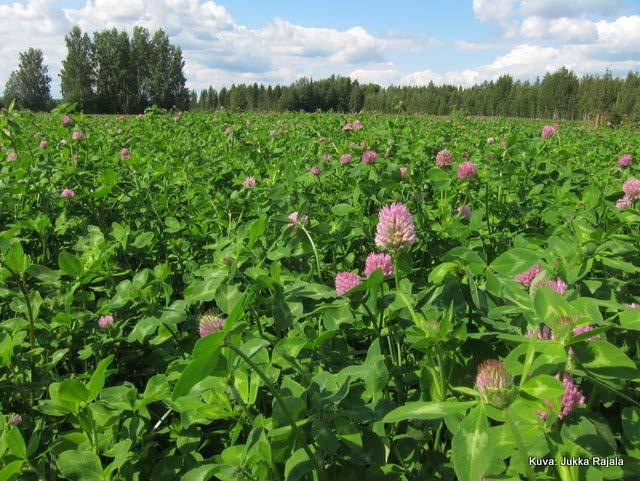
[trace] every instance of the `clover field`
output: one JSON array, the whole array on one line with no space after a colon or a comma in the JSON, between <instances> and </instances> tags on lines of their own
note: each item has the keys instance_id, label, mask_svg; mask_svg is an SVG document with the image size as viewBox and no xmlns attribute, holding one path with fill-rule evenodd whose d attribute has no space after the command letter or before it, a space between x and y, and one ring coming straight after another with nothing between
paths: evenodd
<instances>
[{"instance_id":1,"label":"clover field","mask_svg":"<svg viewBox=\"0 0 640 481\"><path fill-rule=\"evenodd\" d=\"M640 210L640 135L632 126L590 128L578 122L544 126L545 121L371 114L165 113L151 109L141 116L89 116L73 113L40 114L4 109L0 123L0 480L142 481L517 480L599 481L640 478ZM570 458L589 460L586 466L562 465Z\"/></svg>"}]
</instances>

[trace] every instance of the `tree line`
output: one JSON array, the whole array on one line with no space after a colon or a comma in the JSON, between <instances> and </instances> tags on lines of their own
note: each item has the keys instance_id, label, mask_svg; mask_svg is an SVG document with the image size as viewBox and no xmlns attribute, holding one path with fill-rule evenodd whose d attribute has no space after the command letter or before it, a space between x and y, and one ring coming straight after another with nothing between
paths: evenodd
<instances>
[{"instance_id":1,"label":"tree line","mask_svg":"<svg viewBox=\"0 0 640 481\"><path fill-rule=\"evenodd\" d=\"M210 87L199 92L187 89L181 48L171 45L168 36L160 29L152 35L145 28L135 27L130 37L127 32L113 29L94 32L92 38L75 26L65 38L67 54L60 73L62 98L66 102L78 103L78 108L88 113L141 113L147 106L155 105L167 109L212 110L222 108L239 111L319 111L354 112L361 110L445 115L457 112L472 115L583 119L593 115L640 121L640 73L629 72L625 79L606 71L603 75L585 75L580 78L564 67L532 82L515 80L509 75L466 88L450 85L400 86L382 87L373 83L363 84L348 77L334 76L319 80L303 78L287 86L276 85L240 84L218 90ZM19 67L11 74L5 87L3 104L15 99L18 106L35 110L48 110L52 105L49 74L42 52L32 48L20 54Z\"/></svg>"},{"instance_id":2,"label":"tree line","mask_svg":"<svg viewBox=\"0 0 640 481\"><path fill-rule=\"evenodd\" d=\"M92 38L75 26L65 38L67 53L60 73L61 91L64 102L78 103L78 108L88 113L139 113L152 104L167 109L189 109L189 92L185 85L186 81L183 71L184 63L181 49L171 44L165 32L159 29L151 36L148 30L142 27L135 27L130 38L126 31L111 29L94 32ZM44 65L43 52L32 48L21 54L18 69L11 74L4 91L3 103L7 104L14 99L18 106L35 110L46 110L52 106L48 68Z\"/></svg>"},{"instance_id":3,"label":"tree line","mask_svg":"<svg viewBox=\"0 0 640 481\"><path fill-rule=\"evenodd\" d=\"M509 75L503 75L495 81L488 81L467 88L450 85L436 85L432 82L425 86L394 86L383 88L376 84L362 84L347 77L334 76L318 81L303 78L288 86L234 85L217 90L212 87L197 92L192 90L190 94L190 108L194 110L209 110L218 109L271 111L286 110L354 112L364 109L368 111L422 113L436 115L446 115L458 112L471 115L554 118L559 119L583 119L593 115L605 115L612 118L626 118L640 122L640 73L629 72L626 78L615 77L609 70L602 75L587 75L579 78L565 67L532 81L516 81Z\"/></svg>"}]
</instances>

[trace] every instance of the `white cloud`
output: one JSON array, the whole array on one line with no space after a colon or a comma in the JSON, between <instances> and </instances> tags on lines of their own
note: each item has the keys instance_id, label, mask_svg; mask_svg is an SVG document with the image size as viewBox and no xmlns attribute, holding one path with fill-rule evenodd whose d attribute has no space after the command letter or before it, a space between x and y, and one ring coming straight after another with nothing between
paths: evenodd
<instances>
[{"instance_id":1,"label":"white cloud","mask_svg":"<svg viewBox=\"0 0 640 481\"><path fill-rule=\"evenodd\" d=\"M580 46L586 57L607 58L612 61L629 60L635 60L640 58L640 15L619 17L612 21L602 20L596 22L592 20L561 17L556 19L546 19L542 17L529 17L522 23L521 33L524 38L535 39L546 42L561 42L565 44L572 44Z\"/></svg>"},{"instance_id":2,"label":"white cloud","mask_svg":"<svg viewBox=\"0 0 640 481\"><path fill-rule=\"evenodd\" d=\"M469 86L486 81L494 81L502 75L508 74L517 79L531 79L556 70L564 66L579 75L590 73L603 73L606 67L616 72L623 73L629 70L640 68L640 41L633 27L636 21L619 19L614 22L599 23L599 27L612 35L617 32L617 36L591 44L569 44L557 47L543 46L531 44L519 44L490 63L460 71L453 71L441 73L430 70L419 71L403 75L397 72L395 77L398 83L406 85L426 85L430 82L437 84L450 84L460 86ZM617 46L618 50L612 51L607 50L607 42ZM615 51L624 53L615 58Z\"/></svg>"},{"instance_id":3,"label":"white cloud","mask_svg":"<svg viewBox=\"0 0 640 481\"><path fill-rule=\"evenodd\" d=\"M492 63L481 68L481 73L484 78L496 78L501 75L508 73L515 77L530 77L560 67L555 61L560 53L557 49L550 47L543 47L535 45L525 44L518 45L505 55L498 58Z\"/></svg>"},{"instance_id":4,"label":"white cloud","mask_svg":"<svg viewBox=\"0 0 640 481\"><path fill-rule=\"evenodd\" d=\"M30 46L43 49L54 81L53 94L59 95L58 71L65 53L64 36L75 23L87 32L108 28L131 30L136 26L143 26L152 31L158 28L164 29L174 44L181 46L186 63L185 70L189 87L199 89L211 84L219 86L242 82L292 82L301 76L320 77L333 73L346 74L352 71L381 64L388 61L387 56L391 51L419 52L436 45L437 41L427 36L407 36L393 35L376 38L360 25L344 30L296 25L276 17L261 28L252 29L237 23L225 7L212 1L188 0L86 0L80 8L59 9L52 0L27 0L10 5L0 5L0 61L5 65L0 72L0 83L4 85L12 67L17 64L18 53Z\"/></svg>"},{"instance_id":5,"label":"white cloud","mask_svg":"<svg viewBox=\"0 0 640 481\"><path fill-rule=\"evenodd\" d=\"M434 72L430 70L421 71L402 76L400 83L404 85L428 85L431 81L435 84L449 84L459 86L469 87L478 82L480 74L474 70L469 69L462 71L454 71L442 73Z\"/></svg>"},{"instance_id":6,"label":"white cloud","mask_svg":"<svg viewBox=\"0 0 640 481\"><path fill-rule=\"evenodd\" d=\"M513 12L514 0L473 0L473 11L476 18L483 22L495 20L503 20L509 17Z\"/></svg>"},{"instance_id":7,"label":"white cloud","mask_svg":"<svg viewBox=\"0 0 640 481\"><path fill-rule=\"evenodd\" d=\"M412 73L402 77L402 83L409 85L425 85L432 81L436 84L451 84L466 87L486 81L495 80L505 74L509 74L516 78L528 78L561 67L556 61L558 57L558 51L554 48L523 44L515 47L508 53L497 58L494 62L469 69L439 73L428 70Z\"/></svg>"},{"instance_id":8,"label":"white cloud","mask_svg":"<svg viewBox=\"0 0 640 481\"><path fill-rule=\"evenodd\" d=\"M611 15L619 11L624 5L624 0L522 0L521 4L520 11L523 16L537 16L549 18L568 17L578 17L590 14Z\"/></svg>"},{"instance_id":9,"label":"white cloud","mask_svg":"<svg viewBox=\"0 0 640 481\"><path fill-rule=\"evenodd\" d=\"M464 40L454 40L454 45L458 50L465 51L481 51L494 49L499 47L499 44L495 43L479 42L471 42Z\"/></svg>"},{"instance_id":10,"label":"white cloud","mask_svg":"<svg viewBox=\"0 0 640 481\"><path fill-rule=\"evenodd\" d=\"M562 42L591 42L598 39L598 32L595 23L589 20L584 19L563 17L551 19L537 16L527 17L522 23L520 30L523 37L530 39L534 38L545 39L551 39Z\"/></svg>"},{"instance_id":11,"label":"white cloud","mask_svg":"<svg viewBox=\"0 0 640 481\"><path fill-rule=\"evenodd\" d=\"M362 68L353 70L349 74L350 77L358 80L361 84L366 83L377 83L384 86L398 83L400 75L399 71L391 64L383 66L370 68Z\"/></svg>"},{"instance_id":12,"label":"white cloud","mask_svg":"<svg viewBox=\"0 0 640 481\"><path fill-rule=\"evenodd\" d=\"M160 27L166 30L174 42L182 47L186 63L185 71L190 88L202 88L211 84L219 86L243 82L290 82L302 76L318 77L334 73L346 74L362 65L380 64L388 51L396 49L420 51L433 46L435 41L428 37L394 37L376 38L359 25L346 30L306 27L293 24L281 18L275 18L262 28L253 29L237 24L225 8L210 1L201 4L198 0L173 0L153 1L137 0L134 6L135 14L124 16L118 14L119 10L111 5L117 0L92 0L80 9L65 11L67 18L87 30L109 27L132 29L136 24L152 29Z\"/></svg>"},{"instance_id":13,"label":"white cloud","mask_svg":"<svg viewBox=\"0 0 640 481\"><path fill-rule=\"evenodd\" d=\"M10 72L16 68L18 63L18 53L25 50L29 47L38 48L43 51L45 63L50 65L49 74L52 78L52 89L54 93L58 89L57 85L59 81L57 75L58 67L66 51L63 37L68 27L61 15L59 9L55 8L52 0L32 0L24 4L15 2L7 5L0 5L0 66L0 92L4 92L4 85L9 76Z\"/></svg>"},{"instance_id":14,"label":"white cloud","mask_svg":"<svg viewBox=\"0 0 640 481\"><path fill-rule=\"evenodd\" d=\"M598 34L598 44L596 49L600 57L604 56L613 60L640 60L640 16L621 16L612 22L600 21L595 23Z\"/></svg>"},{"instance_id":15,"label":"white cloud","mask_svg":"<svg viewBox=\"0 0 640 481\"><path fill-rule=\"evenodd\" d=\"M560 18L552 19L549 24L549 35L550 35L564 42L574 41L581 42L588 42L596 40L598 37L598 33L592 21L581 19L575 19L564 17Z\"/></svg>"},{"instance_id":16,"label":"white cloud","mask_svg":"<svg viewBox=\"0 0 640 481\"><path fill-rule=\"evenodd\" d=\"M162 28L170 35L175 35L180 32L187 31L197 34L227 29L233 27L233 20L224 7L210 1L202 3L198 0L87 0L84 6L78 9L64 9L64 14L69 23L77 24L84 30L91 30L106 28L131 28L137 24L152 29Z\"/></svg>"},{"instance_id":17,"label":"white cloud","mask_svg":"<svg viewBox=\"0 0 640 481\"><path fill-rule=\"evenodd\" d=\"M239 24L224 6L212 1L192 0L85 0L80 8L60 9L53 0L24 0L0 7L0 90L18 61L18 53L31 46L43 49L53 80L53 94L58 95L58 72L65 53L64 36L76 22L87 32L114 27L131 31L137 24L153 30L162 27L169 35L173 43L182 46L188 87L198 89L213 85L217 88L234 83L289 83L302 76L320 78L333 74L349 75L363 82L374 82L382 84L424 85L433 82L467 86L509 73L517 78L531 78L562 66L570 67L578 73L601 73L606 66L618 71L640 67L640 16L634 15L596 21L586 15L610 8L618 8L621 2L616 0L553 1L549 0L472 0L474 15L482 22L496 22L503 36L495 41L476 42L472 39L452 41L449 45L461 51L474 52L503 49L503 53L491 61L456 70L438 71L428 63L412 68L399 68L394 61L396 52L401 52L404 63L414 54L443 46L442 42L427 35L407 35L392 31L377 37L358 24L343 30L325 27L308 27L294 24L282 18L275 18L259 28L250 28Z\"/></svg>"}]
</instances>

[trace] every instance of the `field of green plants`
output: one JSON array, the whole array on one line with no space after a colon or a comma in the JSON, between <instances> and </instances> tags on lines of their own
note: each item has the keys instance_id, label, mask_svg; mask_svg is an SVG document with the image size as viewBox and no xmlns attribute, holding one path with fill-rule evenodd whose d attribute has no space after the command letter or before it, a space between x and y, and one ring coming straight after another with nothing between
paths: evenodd
<instances>
[{"instance_id":1,"label":"field of green plants","mask_svg":"<svg viewBox=\"0 0 640 481\"><path fill-rule=\"evenodd\" d=\"M0 480L130 481L537 480L587 481L640 479L640 210L640 134L631 126L591 129L579 122L545 126L545 121L392 115L197 113L173 114L151 109L141 116L87 116L68 111L45 115L4 109L0 120Z\"/></svg>"}]
</instances>

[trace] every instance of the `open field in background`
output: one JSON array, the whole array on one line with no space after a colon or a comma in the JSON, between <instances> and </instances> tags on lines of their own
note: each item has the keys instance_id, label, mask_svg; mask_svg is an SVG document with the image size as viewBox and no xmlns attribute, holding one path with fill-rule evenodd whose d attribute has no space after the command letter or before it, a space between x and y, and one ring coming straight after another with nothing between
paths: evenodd
<instances>
[{"instance_id":1,"label":"open field in background","mask_svg":"<svg viewBox=\"0 0 640 481\"><path fill-rule=\"evenodd\" d=\"M143 116L69 116L20 112L3 112L0 181L0 480L290 480L563 480L640 479L640 338L640 211L640 136L631 126L592 129L571 121L543 130L544 121L384 115L187 113L175 116L151 110ZM588 458L591 466L553 466L564 457ZM529 456L547 465L529 466Z\"/></svg>"}]
</instances>

